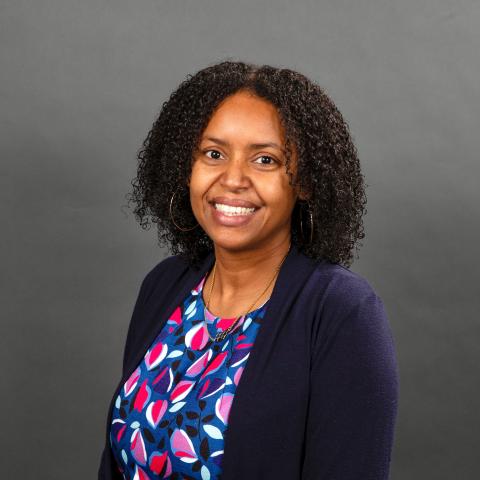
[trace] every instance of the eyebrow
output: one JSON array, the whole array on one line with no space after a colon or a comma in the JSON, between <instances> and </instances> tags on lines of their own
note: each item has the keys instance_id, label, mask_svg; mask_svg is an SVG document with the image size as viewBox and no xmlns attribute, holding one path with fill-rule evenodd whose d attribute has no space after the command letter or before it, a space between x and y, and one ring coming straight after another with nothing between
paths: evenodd
<instances>
[{"instance_id":1,"label":"eyebrow","mask_svg":"<svg viewBox=\"0 0 480 480\"><path fill-rule=\"evenodd\" d=\"M285 150L280 146L274 142L266 142L264 143L255 143L248 145L249 150L250 149L258 149L268 147L272 147L277 149L285 153ZM229 142L223 140L215 137L202 137L201 141L202 140L209 140L224 146L229 146Z\"/></svg>"}]
</instances>

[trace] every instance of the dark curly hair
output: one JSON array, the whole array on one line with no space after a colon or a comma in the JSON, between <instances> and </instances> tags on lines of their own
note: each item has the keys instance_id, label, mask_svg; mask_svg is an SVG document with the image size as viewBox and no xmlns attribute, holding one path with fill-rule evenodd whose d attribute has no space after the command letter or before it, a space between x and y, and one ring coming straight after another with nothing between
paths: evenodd
<instances>
[{"instance_id":1,"label":"dark curly hair","mask_svg":"<svg viewBox=\"0 0 480 480\"><path fill-rule=\"evenodd\" d=\"M356 150L347 125L338 109L322 88L298 72L289 69L234 61L222 61L187 77L163 104L159 115L139 150L137 176L132 182L133 192L126 197L135 204L134 213L142 228L149 228L153 222L157 224L159 245L170 247L171 253L183 256L196 268L204 256L213 249L213 243L200 226L184 233L175 226L170 216L170 200L175 191L174 221L185 229L197 223L191 209L187 184L191 174L192 160L202 133L216 108L222 100L240 90L247 90L270 102L276 107L285 130L286 170L292 186L297 185L306 193L314 227L311 235L305 227L310 217L304 200L298 200L292 214L292 242L306 255L314 259L322 259L348 267L352 264L353 253L364 236L362 217L366 211L365 184ZM292 142L296 148L298 161L295 179L289 168L292 156ZM302 215L304 228L303 235L299 227Z\"/></svg>"}]
</instances>

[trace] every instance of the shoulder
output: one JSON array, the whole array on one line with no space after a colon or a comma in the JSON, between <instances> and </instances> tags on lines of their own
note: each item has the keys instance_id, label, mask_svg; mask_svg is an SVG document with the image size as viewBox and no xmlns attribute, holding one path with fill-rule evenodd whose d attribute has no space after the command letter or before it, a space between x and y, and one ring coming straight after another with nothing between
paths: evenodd
<instances>
[{"instance_id":1,"label":"shoulder","mask_svg":"<svg viewBox=\"0 0 480 480\"><path fill-rule=\"evenodd\" d=\"M306 284L306 288L311 299L315 298L322 308L334 309L337 313L344 312L346 313L362 304L370 299L377 299L381 301L378 295L368 280L360 274L338 264L325 261L319 261L313 269Z\"/></svg>"},{"instance_id":2,"label":"shoulder","mask_svg":"<svg viewBox=\"0 0 480 480\"><path fill-rule=\"evenodd\" d=\"M163 259L159 262L152 268L148 272L144 278L149 280L161 275L174 271L181 270L188 268L188 264L181 256L177 255L168 256Z\"/></svg>"},{"instance_id":3,"label":"shoulder","mask_svg":"<svg viewBox=\"0 0 480 480\"><path fill-rule=\"evenodd\" d=\"M174 281L186 271L189 267L188 262L179 255L175 255L171 256L168 256L160 261L147 272L142 281L141 288L142 296L145 297L150 294L158 283L163 281L167 277L172 281Z\"/></svg>"},{"instance_id":4,"label":"shoulder","mask_svg":"<svg viewBox=\"0 0 480 480\"><path fill-rule=\"evenodd\" d=\"M312 339L317 349L327 347L340 333L351 346L361 343L370 344L380 342L392 342L392 334L384 303L370 283L364 276L338 264L320 262L313 270L306 284L304 291L305 297L309 302L309 307L313 318L312 329Z\"/></svg>"}]
</instances>

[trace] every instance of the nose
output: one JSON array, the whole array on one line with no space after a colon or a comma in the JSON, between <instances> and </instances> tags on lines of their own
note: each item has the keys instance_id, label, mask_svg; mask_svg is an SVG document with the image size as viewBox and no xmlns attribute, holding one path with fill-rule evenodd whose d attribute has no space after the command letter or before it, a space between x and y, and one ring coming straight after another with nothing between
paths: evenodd
<instances>
[{"instance_id":1,"label":"nose","mask_svg":"<svg viewBox=\"0 0 480 480\"><path fill-rule=\"evenodd\" d=\"M220 178L220 182L223 187L230 190L236 190L246 188L250 185L250 179L248 175L248 168L247 161L243 157L239 156L225 162L225 166Z\"/></svg>"}]
</instances>

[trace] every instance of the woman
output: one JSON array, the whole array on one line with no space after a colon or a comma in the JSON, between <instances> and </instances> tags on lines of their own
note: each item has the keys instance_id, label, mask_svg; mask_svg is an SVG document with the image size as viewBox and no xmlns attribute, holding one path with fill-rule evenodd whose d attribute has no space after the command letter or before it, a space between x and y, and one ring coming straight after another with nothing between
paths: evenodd
<instances>
[{"instance_id":1,"label":"woman","mask_svg":"<svg viewBox=\"0 0 480 480\"><path fill-rule=\"evenodd\" d=\"M106 442L99 471L99 479L271 479L334 480L387 479L397 410L398 380L394 343L382 301L363 277L349 270L353 249L364 236L362 220L366 204L363 179L355 148L341 114L321 88L296 71L227 61L205 68L182 83L164 105L139 154L139 168L131 200L136 203L135 212L142 226L157 222L160 242L171 247L173 255L160 262L144 279L135 306L125 346L122 376L108 411Z\"/></svg>"}]
</instances>

